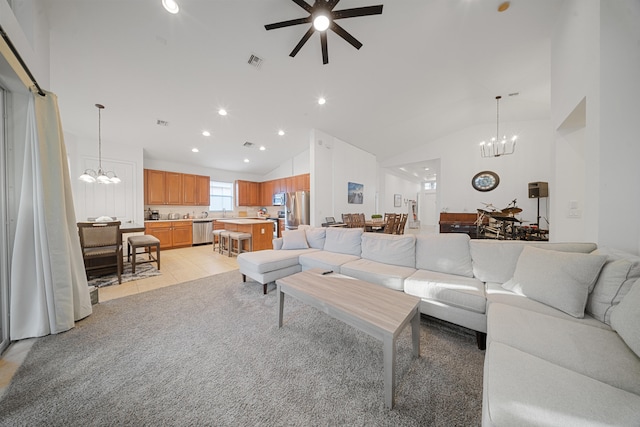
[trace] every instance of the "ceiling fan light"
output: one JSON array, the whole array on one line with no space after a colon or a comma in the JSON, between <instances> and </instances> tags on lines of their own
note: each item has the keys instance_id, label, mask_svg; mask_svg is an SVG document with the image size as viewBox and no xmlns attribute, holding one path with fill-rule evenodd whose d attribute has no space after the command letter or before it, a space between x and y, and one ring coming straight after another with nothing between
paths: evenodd
<instances>
[{"instance_id":1,"label":"ceiling fan light","mask_svg":"<svg viewBox=\"0 0 640 427\"><path fill-rule=\"evenodd\" d=\"M319 13L313 20L313 24L314 28L318 31L326 31L328 28L330 24L330 20L328 16L324 13Z\"/></svg>"},{"instance_id":2,"label":"ceiling fan light","mask_svg":"<svg viewBox=\"0 0 640 427\"><path fill-rule=\"evenodd\" d=\"M165 9L166 10L170 13L173 14L177 14L179 11L179 7L175 0L162 0L162 4Z\"/></svg>"}]
</instances>

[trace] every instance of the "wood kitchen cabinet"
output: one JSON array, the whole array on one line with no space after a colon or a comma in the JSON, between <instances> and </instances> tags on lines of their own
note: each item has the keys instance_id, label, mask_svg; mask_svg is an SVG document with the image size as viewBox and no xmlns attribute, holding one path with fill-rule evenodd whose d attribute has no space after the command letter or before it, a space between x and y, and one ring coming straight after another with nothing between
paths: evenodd
<instances>
[{"instance_id":1,"label":"wood kitchen cabinet","mask_svg":"<svg viewBox=\"0 0 640 427\"><path fill-rule=\"evenodd\" d=\"M273 201L273 194L275 194L274 187L274 181L272 180L261 183L261 205L266 206L271 206Z\"/></svg>"},{"instance_id":2,"label":"wood kitchen cabinet","mask_svg":"<svg viewBox=\"0 0 640 427\"><path fill-rule=\"evenodd\" d=\"M210 176L204 176L196 175L196 205L201 206L210 206Z\"/></svg>"},{"instance_id":3,"label":"wood kitchen cabinet","mask_svg":"<svg viewBox=\"0 0 640 427\"><path fill-rule=\"evenodd\" d=\"M191 246L193 241L192 225L192 221L145 221L145 234L153 235L160 240L160 245L161 249L166 249Z\"/></svg>"},{"instance_id":4,"label":"wood kitchen cabinet","mask_svg":"<svg viewBox=\"0 0 640 427\"><path fill-rule=\"evenodd\" d=\"M238 180L236 182L236 206L259 206L261 201L260 196L260 183L248 181Z\"/></svg>"},{"instance_id":5,"label":"wood kitchen cabinet","mask_svg":"<svg viewBox=\"0 0 640 427\"><path fill-rule=\"evenodd\" d=\"M196 175L186 174L182 174L182 197L183 205L196 205L197 195L197 191L196 187L197 183L197 179Z\"/></svg>"},{"instance_id":6,"label":"wood kitchen cabinet","mask_svg":"<svg viewBox=\"0 0 640 427\"><path fill-rule=\"evenodd\" d=\"M210 202L210 177L191 174L145 169L144 172L144 203L147 205L172 205L195 206L209 206Z\"/></svg>"},{"instance_id":7,"label":"wood kitchen cabinet","mask_svg":"<svg viewBox=\"0 0 640 427\"><path fill-rule=\"evenodd\" d=\"M145 200L147 204L154 205L179 205L183 204L182 199L182 174L178 173L153 170L145 170Z\"/></svg>"}]
</instances>

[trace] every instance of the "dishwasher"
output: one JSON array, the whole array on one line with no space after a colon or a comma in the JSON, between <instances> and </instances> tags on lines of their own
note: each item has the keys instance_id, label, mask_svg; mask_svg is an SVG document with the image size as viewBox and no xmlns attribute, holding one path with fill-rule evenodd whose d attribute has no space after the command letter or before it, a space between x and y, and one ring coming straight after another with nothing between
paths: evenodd
<instances>
[{"instance_id":1,"label":"dishwasher","mask_svg":"<svg viewBox=\"0 0 640 427\"><path fill-rule=\"evenodd\" d=\"M204 244L208 244L213 242L213 236L212 234L213 228L212 219L201 219L203 220L193 219L193 245Z\"/></svg>"}]
</instances>

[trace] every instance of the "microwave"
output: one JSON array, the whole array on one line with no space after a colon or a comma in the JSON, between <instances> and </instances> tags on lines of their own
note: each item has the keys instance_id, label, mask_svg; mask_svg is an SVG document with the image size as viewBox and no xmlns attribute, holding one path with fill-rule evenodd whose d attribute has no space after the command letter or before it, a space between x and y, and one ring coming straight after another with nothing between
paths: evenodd
<instances>
[{"instance_id":1,"label":"microwave","mask_svg":"<svg viewBox=\"0 0 640 427\"><path fill-rule=\"evenodd\" d=\"M273 196L272 206L283 206L285 203L285 193L275 193Z\"/></svg>"}]
</instances>

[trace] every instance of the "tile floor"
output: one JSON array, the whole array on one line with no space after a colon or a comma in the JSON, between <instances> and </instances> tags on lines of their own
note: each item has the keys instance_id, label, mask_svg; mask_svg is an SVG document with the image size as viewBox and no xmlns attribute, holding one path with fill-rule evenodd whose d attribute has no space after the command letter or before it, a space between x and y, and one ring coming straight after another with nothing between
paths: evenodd
<instances>
[{"instance_id":1,"label":"tile floor","mask_svg":"<svg viewBox=\"0 0 640 427\"><path fill-rule=\"evenodd\" d=\"M155 289L173 285L220 273L231 271L238 268L237 262L235 257L222 256L212 250L211 244L186 248L161 251L161 275L111 286L99 288L99 302L104 302L110 300L144 292ZM0 359L0 398L2 397L14 374L23 361L36 338L19 341L11 344Z\"/></svg>"}]
</instances>

